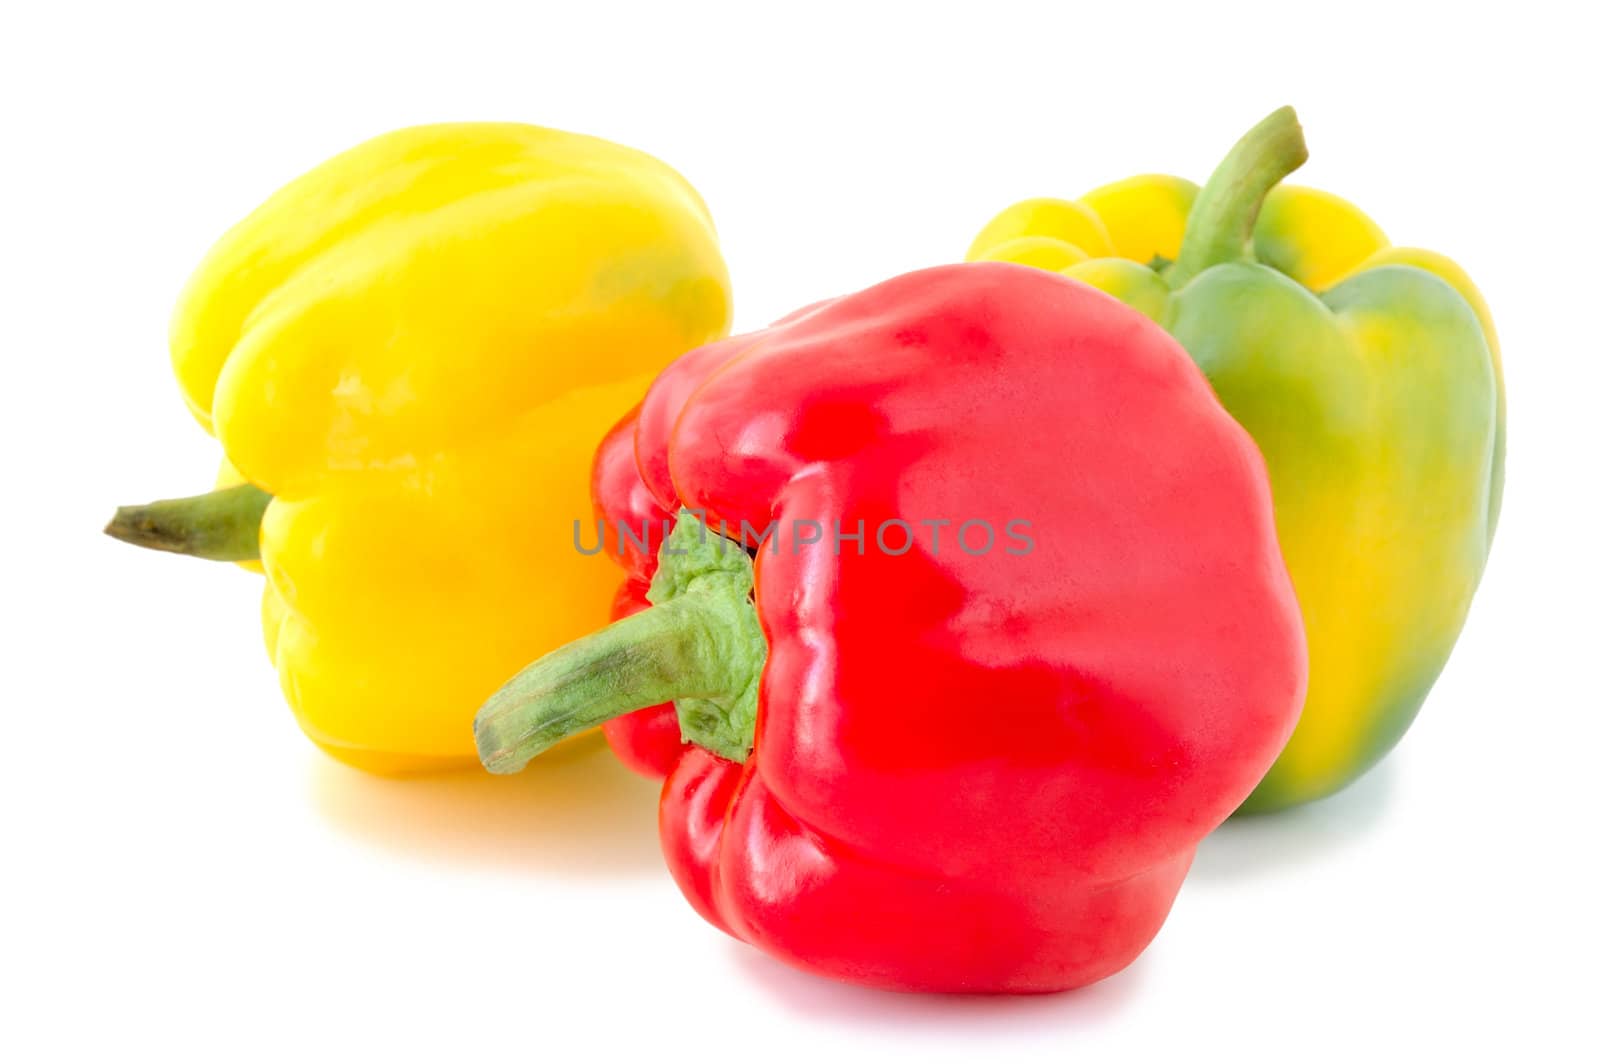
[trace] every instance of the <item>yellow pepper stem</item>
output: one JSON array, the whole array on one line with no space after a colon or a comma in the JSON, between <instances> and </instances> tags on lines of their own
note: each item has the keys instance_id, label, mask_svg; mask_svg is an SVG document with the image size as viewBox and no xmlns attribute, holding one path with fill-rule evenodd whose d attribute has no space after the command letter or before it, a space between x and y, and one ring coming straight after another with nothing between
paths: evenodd
<instances>
[{"instance_id":1,"label":"yellow pepper stem","mask_svg":"<svg viewBox=\"0 0 1600 1064\"><path fill-rule=\"evenodd\" d=\"M1294 108L1286 106L1274 111L1243 136L1226 155L1199 194L1192 209L1180 253L1165 277L1172 288L1179 288L1210 266L1248 258L1254 226L1267 193L1308 159L1308 153Z\"/></svg>"},{"instance_id":2,"label":"yellow pepper stem","mask_svg":"<svg viewBox=\"0 0 1600 1064\"><path fill-rule=\"evenodd\" d=\"M195 496L157 501L144 505L119 507L103 531L109 536L140 547L220 561L242 561L259 559L259 531L262 517L273 496L252 485L242 484Z\"/></svg>"},{"instance_id":3,"label":"yellow pepper stem","mask_svg":"<svg viewBox=\"0 0 1600 1064\"><path fill-rule=\"evenodd\" d=\"M648 596L653 605L542 657L513 677L482 706L473 724L479 759L491 773L519 772L529 760L565 738L632 711L674 701L683 738L731 760L744 761L753 740L759 681L768 650L752 601L753 567L741 545L709 532L693 514L683 512L661 550L659 567Z\"/></svg>"}]
</instances>

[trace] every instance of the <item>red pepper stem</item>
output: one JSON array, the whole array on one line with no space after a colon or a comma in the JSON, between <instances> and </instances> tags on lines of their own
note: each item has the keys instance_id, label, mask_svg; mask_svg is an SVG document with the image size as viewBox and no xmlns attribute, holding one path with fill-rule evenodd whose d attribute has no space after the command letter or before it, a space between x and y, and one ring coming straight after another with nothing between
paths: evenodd
<instances>
[{"instance_id":1,"label":"red pepper stem","mask_svg":"<svg viewBox=\"0 0 1600 1064\"><path fill-rule=\"evenodd\" d=\"M1166 278L1171 288L1181 287L1211 265L1248 259L1253 230L1264 199L1270 190L1306 161L1308 153L1294 109L1286 106L1274 111L1243 136L1226 155L1199 194L1192 209L1182 247Z\"/></svg>"},{"instance_id":2,"label":"red pepper stem","mask_svg":"<svg viewBox=\"0 0 1600 1064\"><path fill-rule=\"evenodd\" d=\"M767 647L752 603L753 573L749 556L736 544L708 532L691 514L683 513L662 548L658 572L648 596L655 605L545 655L518 673L484 703L473 724L479 758L491 773L519 772L529 760L563 739L633 711L666 702L675 702L683 738L731 760L744 761L753 740L756 700Z\"/></svg>"},{"instance_id":3,"label":"red pepper stem","mask_svg":"<svg viewBox=\"0 0 1600 1064\"><path fill-rule=\"evenodd\" d=\"M696 667L706 661L695 645L703 628L694 599L682 598L629 616L540 658L513 677L482 706L473 725L480 760L491 773L519 772L533 757L566 738L633 711L680 697L709 691L717 678Z\"/></svg>"},{"instance_id":4,"label":"red pepper stem","mask_svg":"<svg viewBox=\"0 0 1600 1064\"><path fill-rule=\"evenodd\" d=\"M252 485L242 484L195 496L157 501L144 505L119 507L103 531L109 536L140 547L220 561L259 560L259 531L263 515L273 496Z\"/></svg>"}]
</instances>

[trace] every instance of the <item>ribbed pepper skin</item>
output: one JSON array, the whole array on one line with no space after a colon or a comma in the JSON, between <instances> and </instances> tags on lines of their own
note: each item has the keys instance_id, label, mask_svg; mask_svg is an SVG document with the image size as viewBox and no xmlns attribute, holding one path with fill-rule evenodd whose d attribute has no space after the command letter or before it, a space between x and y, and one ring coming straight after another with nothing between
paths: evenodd
<instances>
[{"instance_id":1,"label":"ribbed pepper skin","mask_svg":"<svg viewBox=\"0 0 1600 1064\"><path fill-rule=\"evenodd\" d=\"M510 669L604 622L614 576L604 560L575 551L571 519L586 510L589 459L605 431L672 357L725 333L730 316L729 283L709 215L695 191L669 167L642 153L590 137L516 124L452 124L403 129L362 144L293 181L225 236L208 255L182 296L170 334L173 364L189 407L223 445L226 479L243 478L275 496L261 525L265 636L285 693L306 733L337 758L376 771L403 772L473 763L472 713Z\"/></svg>"},{"instance_id":2,"label":"ribbed pepper skin","mask_svg":"<svg viewBox=\"0 0 1600 1064\"><path fill-rule=\"evenodd\" d=\"M1151 174L1116 183L1073 201L1025 201L1002 212L976 239L968 257L1039 263L1107 291L1152 317L1178 339L1209 377L1224 405L1255 437L1271 472L1278 532L1304 615L1312 663L1307 703L1293 739L1243 811L1270 811L1332 794L1373 766L1402 737L1449 657L1485 565L1500 505L1505 445L1505 397L1497 342L1486 304L1461 267L1435 252L1390 246L1382 230L1348 201L1316 189L1281 185L1267 194L1253 231L1254 260L1216 265L1174 289L1159 270L1180 255L1196 186L1180 178Z\"/></svg>"}]
</instances>

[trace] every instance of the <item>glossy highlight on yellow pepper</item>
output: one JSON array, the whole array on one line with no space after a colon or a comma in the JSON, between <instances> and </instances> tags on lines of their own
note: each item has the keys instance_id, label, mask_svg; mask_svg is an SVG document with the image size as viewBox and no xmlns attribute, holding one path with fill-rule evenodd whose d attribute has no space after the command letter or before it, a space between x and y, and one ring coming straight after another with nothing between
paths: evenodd
<instances>
[{"instance_id":1,"label":"glossy highlight on yellow pepper","mask_svg":"<svg viewBox=\"0 0 1600 1064\"><path fill-rule=\"evenodd\" d=\"M1306 158L1298 123L1286 107L1247 134L1204 189L1167 174L1135 177L1094 190L1077 200L1028 200L1003 210L974 240L969 259L997 258L1051 268L1110 293L1163 325L1203 368L1224 405L1253 435L1269 465L1279 536L1307 628L1311 667L1308 699L1291 742L1241 811L1260 813L1332 794L1372 766L1397 742L1414 718L1454 645L1485 564L1501 503L1505 445L1505 394L1496 332L1481 294L1458 265L1434 251L1391 247L1383 231L1354 205L1325 191L1277 183Z\"/></svg>"},{"instance_id":2,"label":"glossy highlight on yellow pepper","mask_svg":"<svg viewBox=\"0 0 1600 1064\"><path fill-rule=\"evenodd\" d=\"M605 623L615 580L609 561L573 549L572 521L587 515L590 458L603 435L672 357L726 333L731 313L729 281L706 206L684 178L651 156L602 140L528 125L480 123L413 127L378 137L326 162L278 192L213 247L181 298L171 331L172 362L188 405L227 456L219 483L247 482L272 496L258 525L265 639L286 696L306 734L339 760L378 772L407 772L475 763L471 720L478 705L524 663Z\"/></svg>"}]
</instances>

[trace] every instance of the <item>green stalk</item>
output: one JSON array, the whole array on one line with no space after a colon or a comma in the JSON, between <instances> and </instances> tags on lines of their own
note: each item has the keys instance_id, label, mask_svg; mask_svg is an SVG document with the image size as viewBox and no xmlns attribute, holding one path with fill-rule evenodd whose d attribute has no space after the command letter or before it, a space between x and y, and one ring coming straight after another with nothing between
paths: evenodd
<instances>
[{"instance_id":1,"label":"green stalk","mask_svg":"<svg viewBox=\"0 0 1600 1064\"><path fill-rule=\"evenodd\" d=\"M1182 248L1165 278L1173 289L1179 288L1211 265L1248 259L1254 226L1267 193L1307 160L1308 153L1294 109L1286 106L1274 111L1243 136L1226 155L1199 194L1192 208Z\"/></svg>"},{"instance_id":2,"label":"green stalk","mask_svg":"<svg viewBox=\"0 0 1600 1064\"><path fill-rule=\"evenodd\" d=\"M744 761L752 744L759 682L767 647L752 603L753 571L749 557L739 545L709 532L693 515L683 512L661 550L659 568L648 595L654 605L554 651L526 667L487 700L473 723L480 761L493 773L513 773L557 742L632 711L674 701L683 738L731 760Z\"/></svg>"},{"instance_id":3,"label":"green stalk","mask_svg":"<svg viewBox=\"0 0 1600 1064\"><path fill-rule=\"evenodd\" d=\"M220 561L259 560L259 524L273 496L248 483L194 496L153 502L145 505L119 507L103 531L108 535L136 546Z\"/></svg>"}]
</instances>

